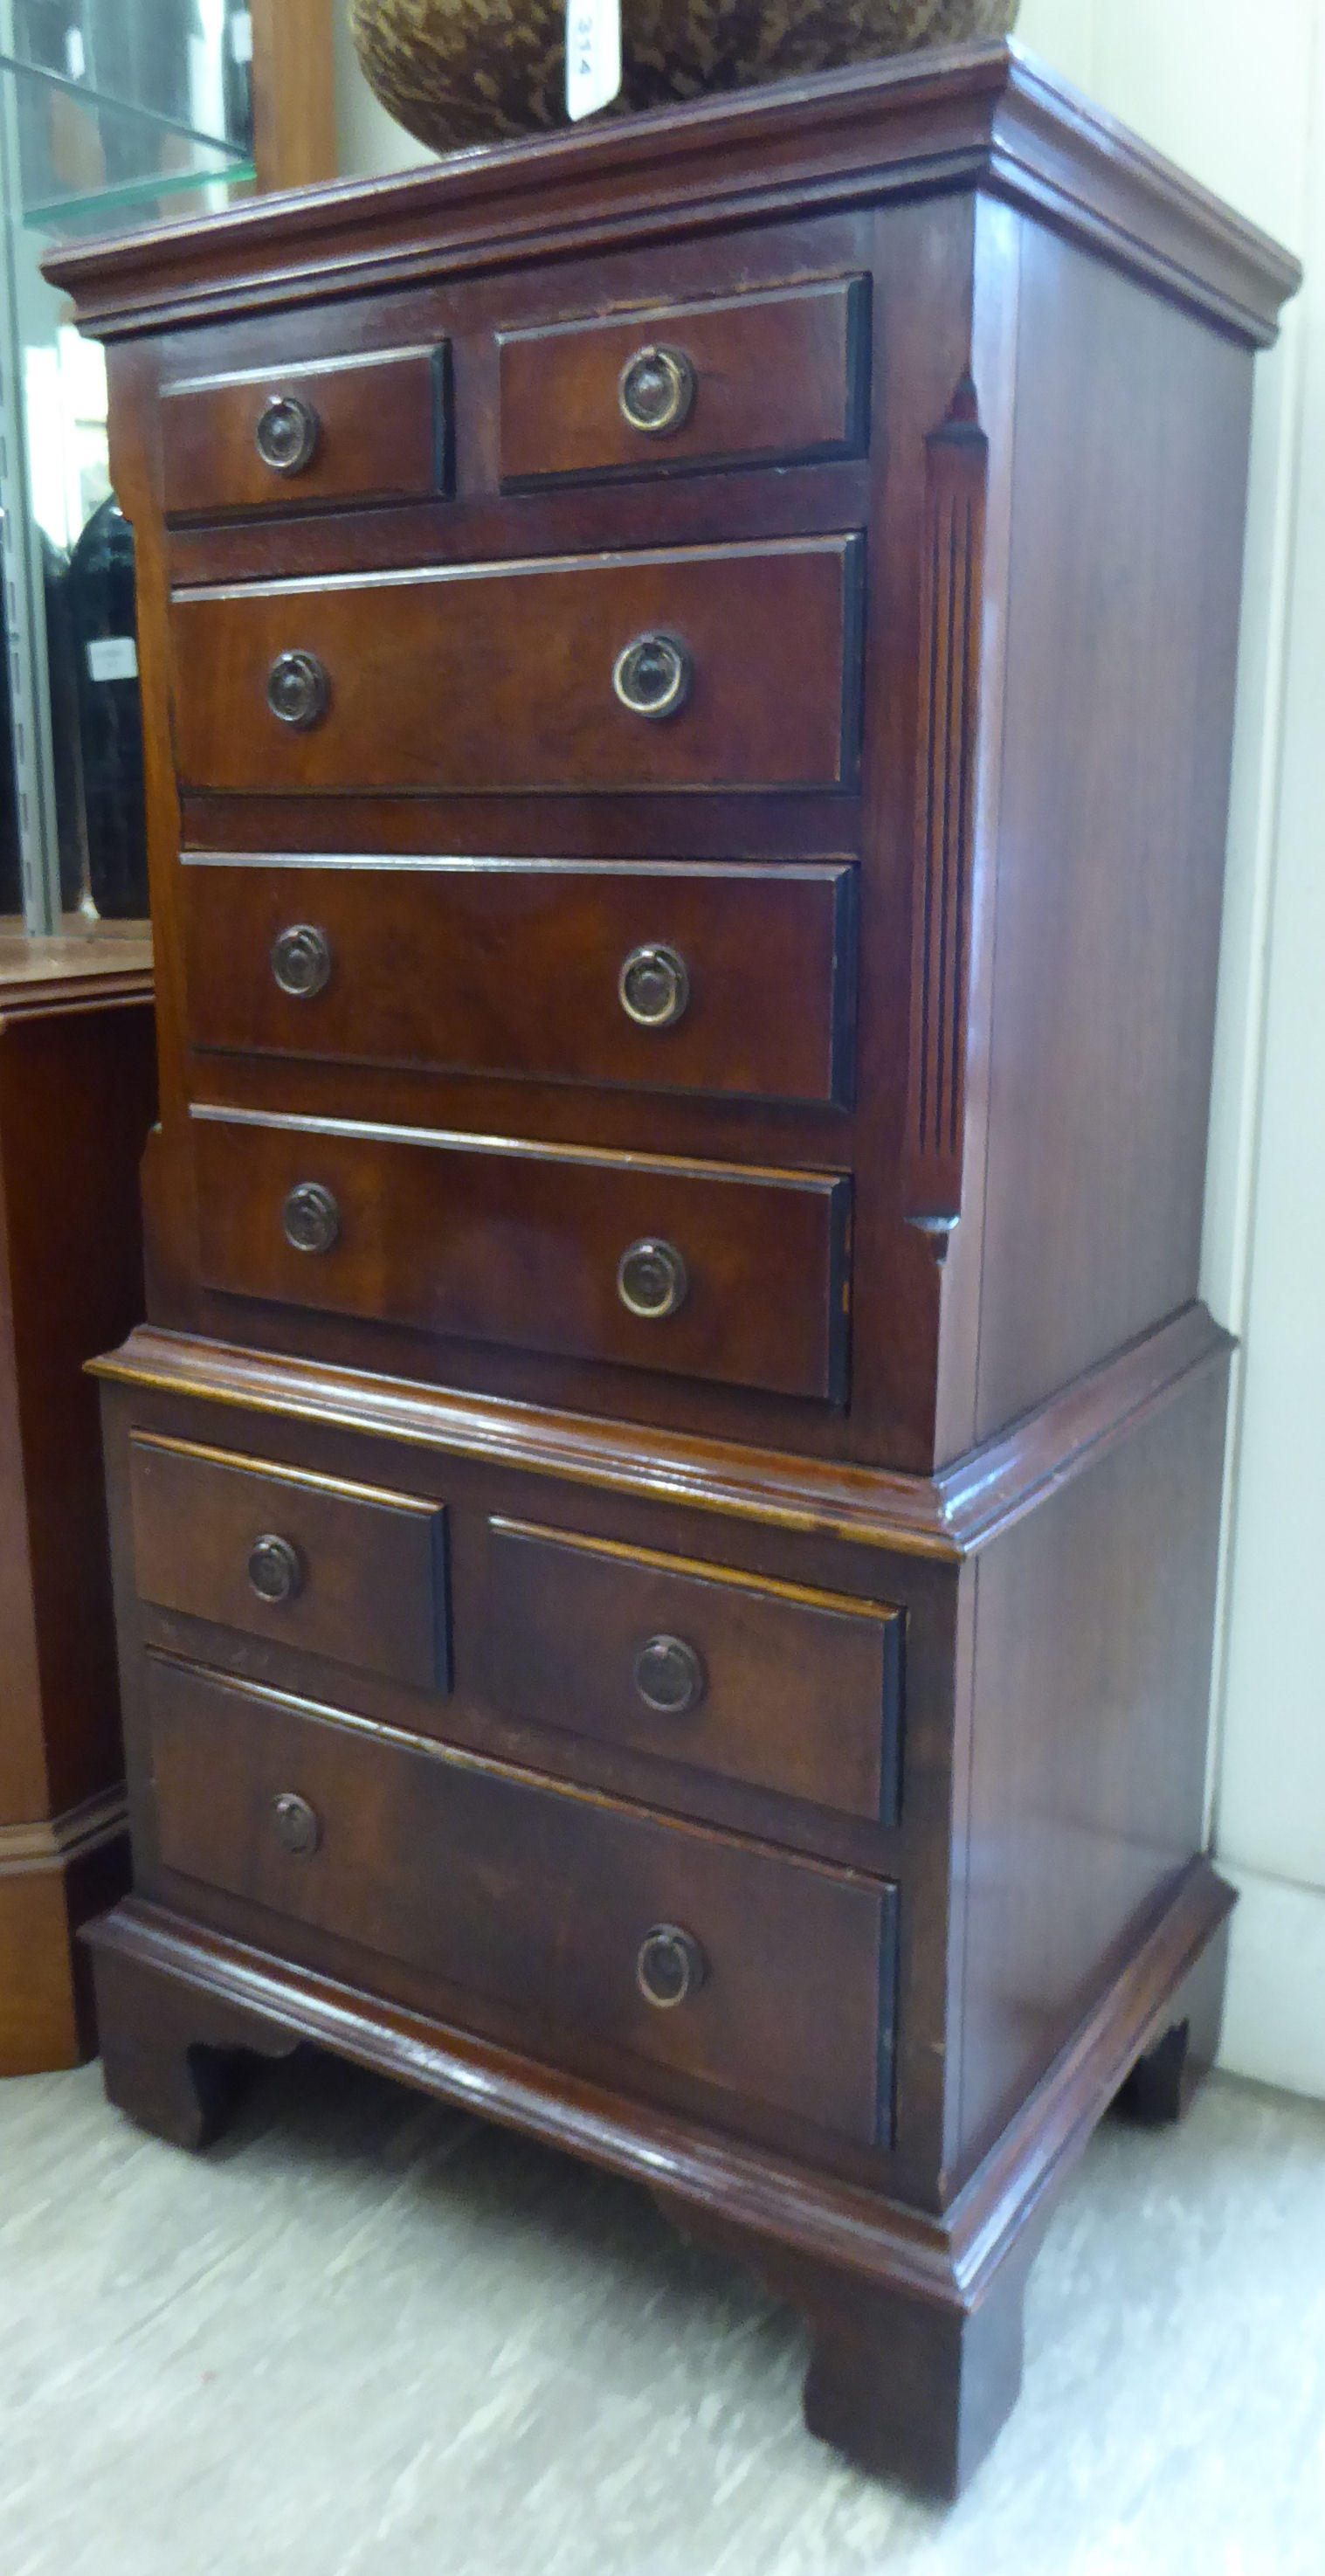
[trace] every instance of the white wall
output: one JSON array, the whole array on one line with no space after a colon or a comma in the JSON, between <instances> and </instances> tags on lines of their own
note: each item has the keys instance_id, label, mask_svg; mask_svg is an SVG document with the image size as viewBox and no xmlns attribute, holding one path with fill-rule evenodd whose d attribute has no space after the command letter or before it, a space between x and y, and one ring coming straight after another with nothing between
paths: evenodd
<instances>
[{"instance_id":1,"label":"white wall","mask_svg":"<svg viewBox=\"0 0 1325 2576\"><path fill-rule=\"evenodd\" d=\"M394 121L376 99L359 69L349 32L348 20L349 0L334 0L336 106L340 171L346 176L378 174L414 166L436 158Z\"/></svg>"},{"instance_id":2,"label":"white wall","mask_svg":"<svg viewBox=\"0 0 1325 2576\"><path fill-rule=\"evenodd\" d=\"M1306 260L1309 278L1276 351L1259 364L1249 508L1244 616L1204 1249L1203 1291L1216 1314L1243 1338L1244 1359L1235 1376L1223 1618L1212 1746L1212 1811L1217 1853L1240 1890L1222 2059L1235 2070L1325 2096L1325 1650L1315 1632L1317 1530L1325 1529L1325 822L1325 486L1309 467L1325 455L1325 175L1325 49L1316 0L1101 0L1023 0L1018 39ZM404 167L430 157L383 114L359 75L338 10L338 102L344 170Z\"/></svg>"},{"instance_id":3,"label":"white wall","mask_svg":"<svg viewBox=\"0 0 1325 2576\"><path fill-rule=\"evenodd\" d=\"M1221 1665L1216 1688L1212 1789L1216 1851L1240 1893L1222 2059L1236 2070L1325 2096L1325 1665L1316 1630L1315 1530L1325 1522L1325 1357L1321 1281L1325 1260L1325 502L1312 462L1325 455L1325 187L1316 175L1325 147L1325 54L1319 0L1163 0L1024 0L1018 37L1305 259L1308 275L1276 353L1260 363L1250 493L1244 621L1204 1254L1204 1291L1215 1312L1243 1337L1244 1359L1235 1381Z\"/></svg>"}]
</instances>

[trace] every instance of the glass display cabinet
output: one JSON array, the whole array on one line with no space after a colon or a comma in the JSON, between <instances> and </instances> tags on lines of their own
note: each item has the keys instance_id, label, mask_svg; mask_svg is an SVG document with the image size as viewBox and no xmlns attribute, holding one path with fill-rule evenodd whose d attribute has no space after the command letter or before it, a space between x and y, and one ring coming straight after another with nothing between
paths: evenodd
<instances>
[{"instance_id":1,"label":"glass display cabinet","mask_svg":"<svg viewBox=\"0 0 1325 2576\"><path fill-rule=\"evenodd\" d=\"M110 493L102 351L79 336L39 264L50 241L224 205L238 188L289 186L335 174L330 1L230 0L0 0L0 523L6 650L0 661L0 2075L72 2064L93 2040L77 1928L118 1894L126 1869L125 1804L97 1410L82 1362L120 1340L144 1311L137 1166L154 1109L155 1070L131 531Z\"/></svg>"},{"instance_id":2,"label":"glass display cabinet","mask_svg":"<svg viewBox=\"0 0 1325 2576\"><path fill-rule=\"evenodd\" d=\"M249 176L253 131L250 77L254 38L248 0L4 0L0 10L0 57L12 74L11 123L17 146L19 195L25 221L43 230L115 229L121 218L150 217L160 199Z\"/></svg>"},{"instance_id":3,"label":"glass display cabinet","mask_svg":"<svg viewBox=\"0 0 1325 2576\"><path fill-rule=\"evenodd\" d=\"M252 20L246 0L0 0L0 193L3 197L4 257L0 267L0 364L4 386L4 436L0 470L5 586L9 610L7 701L0 712L0 921L30 933L75 935L144 921L147 913L131 534L109 490L104 366L99 348L78 338L40 272L41 249L53 238L138 224L196 204L220 205L253 178Z\"/></svg>"},{"instance_id":4,"label":"glass display cabinet","mask_svg":"<svg viewBox=\"0 0 1325 2576\"><path fill-rule=\"evenodd\" d=\"M0 527L7 643L0 670L0 1733L0 2075L73 2063L93 2042L77 1929L119 1893L127 1856L123 1771L96 1408L82 1362L119 1339L144 1310L137 1171L156 1096L132 533L110 490L103 353L72 329L63 300L41 277L40 258L53 238L125 228L195 206L219 205L252 179L251 19L236 0L0 0Z\"/></svg>"}]
</instances>

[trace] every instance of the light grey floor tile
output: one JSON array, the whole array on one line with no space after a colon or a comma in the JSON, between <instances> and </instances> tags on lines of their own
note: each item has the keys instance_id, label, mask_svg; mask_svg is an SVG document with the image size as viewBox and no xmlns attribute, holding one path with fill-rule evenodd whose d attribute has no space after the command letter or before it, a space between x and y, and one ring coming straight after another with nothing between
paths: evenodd
<instances>
[{"instance_id":1,"label":"light grey floor tile","mask_svg":"<svg viewBox=\"0 0 1325 2576\"><path fill-rule=\"evenodd\" d=\"M0 2576L752 2576L1325 2576L1325 2110L1216 2080L1176 2133L1103 2128L1058 2213L1032 2278L1022 2406L965 2501L946 2515L851 2472L802 2431L803 2331L738 2272L678 2241L642 2193L324 2059L303 2056L265 2074L234 2133L206 2158L191 2159L139 2136L103 2104L97 2070L0 2086Z\"/></svg>"}]
</instances>

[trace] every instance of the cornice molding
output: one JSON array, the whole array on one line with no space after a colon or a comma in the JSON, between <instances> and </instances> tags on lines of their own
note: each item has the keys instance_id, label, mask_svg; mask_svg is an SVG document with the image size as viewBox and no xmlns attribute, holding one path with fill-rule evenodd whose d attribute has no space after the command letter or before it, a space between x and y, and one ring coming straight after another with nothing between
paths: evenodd
<instances>
[{"instance_id":1,"label":"cornice molding","mask_svg":"<svg viewBox=\"0 0 1325 2576\"><path fill-rule=\"evenodd\" d=\"M436 282L496 265L540 261L756 220L794 219L812 193L816 209L894 195L984 189L1032 212L1253 346L1273 340L1279 308L1301 281L1296 260L1009 42L902 57L461 154L403 177L330 186L251 202L226 214L60 249L45 264L50 281L76 299L80 328L109 340L340 295Z\"/></svg>"}]
</instances>

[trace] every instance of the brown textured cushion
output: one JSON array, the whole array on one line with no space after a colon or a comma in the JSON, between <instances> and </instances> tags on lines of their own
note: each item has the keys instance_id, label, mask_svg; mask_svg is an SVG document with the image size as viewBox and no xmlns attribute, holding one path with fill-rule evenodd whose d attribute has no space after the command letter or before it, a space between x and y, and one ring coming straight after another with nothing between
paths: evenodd
<instances>
[{"instance_id":1,"label":"brown textured cushion","mask_svg":"<svg viewBox=\"0 0 1325 2576\"><path fill-rule=\"evenodd\" d=\"M623 0L623 87L616 109L637 109L824 70L927 45L951 44L1010 32L1020 0L809 0ZM565 124L563 0L351 0L350 25L364 72L380 100L408 131L439 150Z\"/></svg>"}]
</instances>

